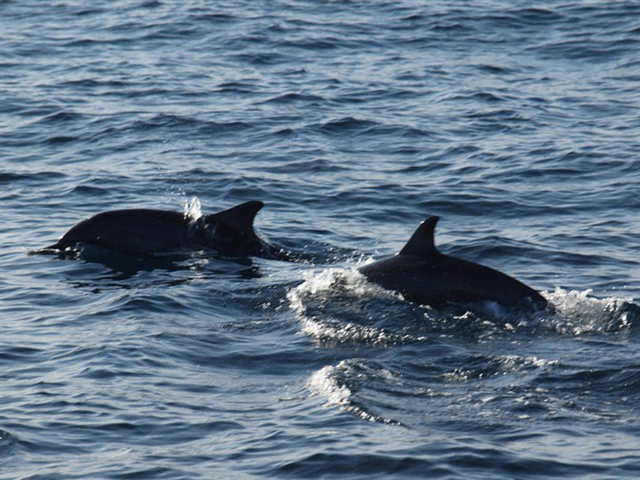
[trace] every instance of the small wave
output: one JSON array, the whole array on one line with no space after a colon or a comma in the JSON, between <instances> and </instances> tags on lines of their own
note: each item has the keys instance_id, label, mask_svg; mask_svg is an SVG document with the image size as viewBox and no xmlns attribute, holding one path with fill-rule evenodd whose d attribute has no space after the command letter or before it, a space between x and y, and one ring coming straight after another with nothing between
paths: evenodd
<instances>
[{"instance_id":1,"label":"small wave","mask_svg":"<svg viewBox=\"0 0 640 480\"><path fill-rule=\"evenodd\" d=\"M343 365L344 361L337 366L326 366L314 373L309 379L307 384L309 389L313 394L321 396L325 398L328 406L338 406L343 407L348 405L351 392L347 387L338 383L334 376L336 369Z\"/></svg>"},{"instance_id":2,"label":"small wave","mask_svg":"<svg viewBox=\"0 0 640 480\"><path fill-rule=\"evenodd\" d=\"M210 25L215 24L215 25L235 22L239 17L225 13L209 13L204 9L197 9L195 8L190 10L194 12L189 18L194 22L201 22Z\"/></svg>"},{"instance_id":3,"label":"small wave","mask_svg":"<svg viewBox=\"0 0 640 480\"><path fill-rule=\"evenodd\" d=\"M265 170L275 173L282 173L286 174L299 173L305 173L334 172L347 170L347 166L340 165L327 159L321 158L317 159L304 161L291 161L281 164L276 164L272 166L267 166Z\"/></svg>"},{"instance_id":4,"label":"small wave","mask_svg":"<svg viewBox=\"0 0 640 480\"><path fill-rule=\"evenodd\" d=\"M438 101L442 103L451 102L463 102L463 103L476 101L486 103L497 103L504 102L506 99L494 93L483 91L477 91L473 92L463 92L452 94L447 94Z\"/></svg>"},{"instance_id":5,"label":"small wave","mask_svg":"<svg viewBox=\"0 0 640 480\"><path fill-rule=\"evenodd\" d=\"M47 145L60 145L70 143L76 141L80 139L80 137L60 135L61 136L56 136L50 137L44 140L43 143Z\"/></svg>"},{"instance_id":6,"label":"small wave","mask_svg":"<svg viewBox=\"0 0 640 480\"><path fill-rule=\"evenodd\" d=\"M349 116L328 121L324 123L321 127L322 130L330 133L345 132L345 131L352 132L362 131L380 124L369 120L360 119Z\"/></svg>"},{"instance_id":7,"label":"small wave","mask_svg":"<svg viewBox=\"0 0 640 480\"><path fill-rule=\"evenodd\" d=\"M498 75L503 75L512 74L516 72L516 70L512 68L507 68L503 66L500 66L488 64L477 65L477 69L482 72Z\"/></svg>"},{"instance_id":8,"label":"small wave","mask_svg":"<svg viewBox=\"0 0 640 480\"><path fill-rule=\"evenodd\" d=\"M396 421L373 414L355 400L355 394L358 388L357 379L367 378L373 381L377 376L387 380L393 379L393 374L385 369L377 371L369 367L363 360L342 360L337 366L326 366L312 374L307 383L307 387L312 394L325 398L327 407L337 407L344 411L349 412L367 421L399 425Z\"/></svg>"},{"instance_id":9,"label":"small wave","mask_svg":"<svg viewBox=\"0 0 640 480\"><path fill-rule=\"evenodd\" d=\"M637 41L632 39L621 41L600 41L594 40L588 41L571 39L563 42L544 43L527 49L537 52L542 58L551 59L565 58L571 60L582 60L592 62L606 62L618 60L622 56L637 49Z\"/></svg>"},{"instance_id":10,"label":"small wave","mask_svg":"<svg viewBox=\"0 0 640 480\"><path fill-rule=\"evenodd\" d=\"M13 455L14 446L16 443L16 437L10 433L0 428L0 462L8 458Z\"/></svg>"},{"instance_id":11,"label":"small wave","mask_svg":"<svg viewBox=\"0 0 640 480\"><path fill-rule=\"evenodd\" d=\"M100 196L109 194L109 190L103 188L87 185L78 185L73 189L73 193L77 193L83 195L98 195Z\"/></svg>"},{"instance_id":12,"label":"small wave","mask_svg":"<svg viewBox=\"0 0 640 480\"><path fill-rule=\"evenodd\" d=\"M508 109L499 109L497 110L476 112L470 113L466 115L467 118L476 119L487 120L485 121L495 120L503 122L517 122L528 121L528 119L524 118L520 113L514 110Z\"/></svg>"},{"instance_id":13,"label":"small wave","mask_svg":"<svg viewBox=\"0 0 640 480\"><path fill-rule=\"evenodd\" d=\"M452 371L444 373L443 377L446 381L453 382L463 382L471 380L485 379L505 375L519 375L542 372L561 364L558 360L547 360L534 356L522 356L510 354L510 355L493 356L488 358L483 356L476 358L463 360L459 361L465 365L457 367Z\"/></svg>"},{"instance_id":14,"label":"small wave","mask_svg":"<svg viewBox=\"0 0 640 480\"><path fill-rule=\"evenodd\" d=\"M312 130L318 130L325 134L340 136L345 135L370 135L375 136L380 135L384 135L407 138L415 138L430 137L435 134L431 131L426 130L408 125L393 123L385 123L351 117L345 117L333 120L318 124L314 124L307 127ZM345 101L344 97L341 101Z\"/></svg>"},{"instance_id":15,"label":"small wave","mask_svg":"<svg viewBox=\"0 0 640 480\"><path fill-rule=\"evenodd\" d=\"M82 79L72 79L61 82L61 85L67 87L80 89L87 88L96 88L94 89L103 88L124 89L132 84L119 80L109 79L105 80L86 78ZM79 118L76 113L75 116L70 119Z\"/></svg>"},{"instance_id":16,"label":"small wave","mask_svg":"<svg viewBox=\"0 0 640 480\"><path fill-rule=\"evenodd\" d=\"M287 63L291 57L285 54L272 51L266 51L262 52L242 53L232 56L236 61L245 62L251 65L260 66L267 66ZM248 41L248 39L244 39L244 41Z\"/></svg>"},{"instance_id":17,"label":"small wave","mask_svg":"<svg viewBox=\"0 0 640 480\"><path fill-rule=\"evenodd\" d=\"M60 111L55 113L48 115L39 120L39 123L43 123L45 124L50 123L54 124L67 123L82 120L84 116L78 113L70 111Z\"/></svg>"},{"instance_id":18,"label":"small wave","mask_svg":"<svg viewBox=\"0 0 640 480\"><path fill-rule=\"evenodd\" d=\"M309 94L304 94L292 92L287 92L289 93L280 94L266 100L261 103L288 104L296 103L315 102L322 102L326 99L320 96Z\"/></svg>"},{"instance_id":19,"label":"small wave","mask_svg":"<svg viewBox=\"0 0 640 480\"><path fill-rule=\"evenodd\" d=\"M198 132L203 134L217 132L241 130L251 127L250 125L242 122L234 122L222 123L211 121L201 120L195 117L167 114L159 114L147 119L134 122L129 128L144 131L169 128L174 129L197 129Z\"/></svg>"}]
</instances>

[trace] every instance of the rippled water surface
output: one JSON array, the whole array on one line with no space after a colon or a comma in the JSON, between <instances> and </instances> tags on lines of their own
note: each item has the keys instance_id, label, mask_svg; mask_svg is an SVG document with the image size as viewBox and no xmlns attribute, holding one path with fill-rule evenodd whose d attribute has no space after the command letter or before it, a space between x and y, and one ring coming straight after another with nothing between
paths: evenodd
<instances>
[{"instance_id":1,"label":"rippled water surface","mask_svg":"<svg viewBox=\"0 0 640 480\"><path fill-rule=\"evenodd\" d=\"M195 478L383 476L446 478L638 478L640 474L640 47L640 7L633 1L555 2L385 2L18 1L0 1L1 147L1 358L0 467L1 478ZM264 238L299 255L303 262L222 256L206 249L142 259L87 249L65 256L28 254L53 242L79 220L103 210L142 207L182 211L200 201L206 214L250 200L266 202L255 223ZM368 284L356 266L398 251L424 217L440 215L437 238L441 251L502 270L539 290L555 305L555 312L516 313L488 304L439 310L406 302L397 294Z\"/></svg>"}]
</instances>

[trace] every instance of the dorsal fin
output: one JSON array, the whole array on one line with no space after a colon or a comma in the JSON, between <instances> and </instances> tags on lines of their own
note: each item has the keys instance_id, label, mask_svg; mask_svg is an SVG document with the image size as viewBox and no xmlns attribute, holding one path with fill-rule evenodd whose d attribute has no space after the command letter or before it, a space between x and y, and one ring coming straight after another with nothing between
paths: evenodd
<instances>
[{"instance_id":1,"label":"dorsal fin","mask_svg":"<svg viewBox=\"0 0 640 480\"><path fill-rule=\"evenodd\" d=\"M250 201L221 212L207 216L207 221L214 221L223 223L233 228L253 232L253 224L255 217L259 211L264 205L262 201Z\"/></svg>"},{"instance_id":2,"label":"dorsal fin","mask_svg":"<svg viewBox=\"0 0 640 480\"><path fill-rule=\"evenodd\" d=\"M424 256L438 252L436 251L434 239L434 233L435 227L439 219L437 216L431 216L421 223L407 243L399 253L405 255Z\"/></svg>"}]
</instances>

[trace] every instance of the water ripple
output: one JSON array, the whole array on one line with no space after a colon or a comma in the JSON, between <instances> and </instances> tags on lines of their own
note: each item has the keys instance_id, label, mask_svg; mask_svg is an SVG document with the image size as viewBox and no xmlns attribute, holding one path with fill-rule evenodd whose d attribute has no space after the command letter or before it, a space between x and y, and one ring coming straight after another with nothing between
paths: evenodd
<instances>
[{"instance_id":1,"label":"water ripple","mask_svg":"<svg viewBox=\"0 0 640 480\"><path fill-rule=\"evenodd\" d=\"M53 3L0 1L1 130L2 238L0 247L1 361L0 463L4 477L17 478L224 478L242 476L443 476L459 478L582 477L638 477L640 266L637 259L640 168L638 4L627 1L512 3L310 2L306 0L209 4L193 0L119 2L114 8L75 1ZM82 219L105 210L142 207L184 211L196 198L207 215L252 199L266 202L255 222L261 236L294 252L300 263L226 257L209 250L172 252L149 259L89 247L58 256L32 255ZM495 267L539 289L556 310L525 315L489 303L438 310L411 303L366 281L356 270L365 262L398 252L416 226L430 214L443 218L437 243L443 252Z\"/></svg>"}]
</instances>

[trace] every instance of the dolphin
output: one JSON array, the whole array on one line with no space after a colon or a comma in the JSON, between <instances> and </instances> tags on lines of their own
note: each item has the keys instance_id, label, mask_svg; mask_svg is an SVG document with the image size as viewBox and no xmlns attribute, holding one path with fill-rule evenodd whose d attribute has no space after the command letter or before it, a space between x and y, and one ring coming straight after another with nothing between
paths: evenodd
<instances>
[{"instance_id":1,"label":"dolphin","mask_svg":"<svg viewBox=\"0 0 640 480\"><path fill-rule=\"evenodd\" d=\"M179 212L149 209L134 209L107 211L88 218L75 225L54 244L44 248L42 252L53 251L62 252L66 249L80 243L95 245L135 255L144 255L169 250L188 248L210 248L225 254L237 256L254 256L267 258L288 259L288 254L259 238L253 228L254 217L264 205L261 201L250 201L221 212L193 219Z\"/></svg>"},{"instance_id":2,"label":"dolphin","mask_svg":"<svg viewBox=\"0 0 640 480\"><path fill-rule=\"evenodd\" d=\"M439 217L431 216L422 223L399 253L391 257L364 266L358 269L368 280L390 290L398 291L406 300L430 306L439 307L451 303L471 303L485 301L492 301L508 307L519 306L533 306L537 308L547 308L548 302L538 292L506 274L482 265L442 254L435 248L434 233Z\"/></svg>"}]
</instances>

